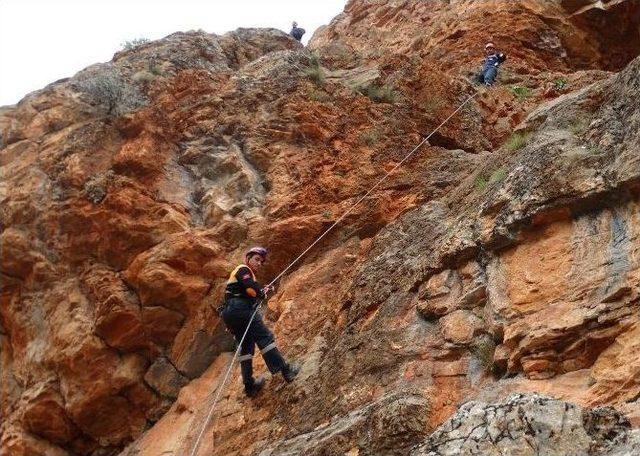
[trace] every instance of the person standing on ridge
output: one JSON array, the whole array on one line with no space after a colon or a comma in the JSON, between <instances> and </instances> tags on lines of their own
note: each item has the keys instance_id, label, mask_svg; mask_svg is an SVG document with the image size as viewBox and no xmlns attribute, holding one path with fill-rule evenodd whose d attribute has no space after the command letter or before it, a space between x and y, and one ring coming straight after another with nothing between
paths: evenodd
<instances>
[{"instance_id":1,"label":"person standing on ridge","mask_svg":"<svg viewBox=\"0 0 640 456\"><path fill-rule=\"evenodd\" d=\"M292 28L290 32L290 36L291 36L298 41L301 41L302 37L305 33L306 32L304 29L297 26L297 22L294 21L292 24Z\"/></svg>"},{"instance_id":2,"label":"person standing on ridge","mask_svg":"<svg viewBox=\"0 0 640 456\"><path fill-rule=\"evenodd\" d=\"M478 82L486 85L491 87L494 83L498 73L498 68L506 59L506 55L503 53L498 53L493 43L490 42L485 45L485 57L481 71L477 77Z\"/></svg>"},{"instance_id":3,"label":"person standing on ridge","mask_svg":"<svg viewBox=\"0 0 640 456\"><path fill-rule=\"evenodd\" d=\"M265 382L264 378L254 380L252 362L255 346L257 344L267 367L272 374L281 373L286 382L292 382L298 373L299 368L286 362L276 346L274 335L266 326L260 313L256 313L247 331L248 325L255 308L258 299L264 299L269 292L274 291L272 286L263 287L256 280L255 273L262 267L267 255L267 250L262 247L252 247L245 255L246 264L240 264L231 272L226 286L224 307L221 313L224 323L234 336L238 345L247 329L245 338L241 346L239 360L246 395L253 398L262 388Z\"/></svg>"}]
</instances>

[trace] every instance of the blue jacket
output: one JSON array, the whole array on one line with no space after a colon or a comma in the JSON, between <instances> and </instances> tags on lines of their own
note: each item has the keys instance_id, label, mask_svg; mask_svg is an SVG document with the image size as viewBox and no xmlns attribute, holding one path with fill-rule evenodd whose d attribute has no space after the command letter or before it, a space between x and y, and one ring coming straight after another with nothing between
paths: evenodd
<instances>
[{"instance_id":1,"label":"blue jacket","mask_svg":"<svg viewBox=\"0 0 640 456\"><path fill-rule=\"evenodd\" d=\"M497 67L506 60L506 55L502 53L498 53L496 54L492 54L486 57L483 64L483 69L485 72L488 68L493 67Z\"/></svg>"},{"instance_id":2,"label":"blue jacket","mask_svg":"<svg viewBox=\"0 0 640 456\"><path fill-rule=\"evenodd\" d=\"M290 36L294 37L296 40L300 41L302 37L305 33L305 29L299 27L295 27L291 29Z\"/></svg>"}]
</instances>

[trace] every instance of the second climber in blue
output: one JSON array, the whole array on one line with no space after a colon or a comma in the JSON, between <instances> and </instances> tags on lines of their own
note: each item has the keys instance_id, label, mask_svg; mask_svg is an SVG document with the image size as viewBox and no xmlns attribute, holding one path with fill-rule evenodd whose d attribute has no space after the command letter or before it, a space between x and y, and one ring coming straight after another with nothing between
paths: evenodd
<instances>
[{"instance_id":1,"label":"second climber in blue","mask_svg":"<svg viewBox=\"0 0 640 456\"><path fill-rule=\"evenodd\" d=\"M477 77L479 83L489 86L493 85L497 77L499 65L503 63L506 59L506 55L497 51L493 43L490 42L485 45L485 58L480 72Z\"/></svg>"},{"instance_id":2,"label":"second climber in blue","mask_svg":"<svg viewBox=\"0 0 640 456\"><path fill-rule=\"evenodd\" d=\"M298 41L301 41L302 37L305 33L305 29L298 27L297 21L296 23L295 20L292 24L292 28L290 32L290 36L291 36Z\"/></svg>"},{"instance_id":3,"label":"second climber in blue","mask_svg":"<svg viewBox=\"0 0 640 456\"><path fill-rule=\"evenodd\" d=\"M247 329L255 308L258 299L264 299L267 293L271 292L273 287L264 287L256 281L255 273L261 268L267 256L267 250L262 247L253 247L245 254L245 263L238 265L230 275L226 285L224 306L221 315L225 324L239 344L246 330L246 335L241 345L239 360L246 396L253 397L261 390L265 382L264 378L254 380L252 361L256 344L258 346L267 367L272 374L281 373L286 382L293 381L298 372L299 368L286 362L276 346L274 335L266 326L258 311Z\"/></svg>"}]
</instances>

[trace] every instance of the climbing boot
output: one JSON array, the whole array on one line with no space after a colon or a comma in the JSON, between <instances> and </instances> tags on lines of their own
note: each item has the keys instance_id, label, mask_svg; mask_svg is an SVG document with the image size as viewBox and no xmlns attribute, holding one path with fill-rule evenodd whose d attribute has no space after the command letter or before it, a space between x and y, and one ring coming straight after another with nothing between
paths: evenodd
<instances>
[{"instance_id":1,"label":"climbing boot","mask_svg":"<svg viewBox=\"0 0 640 456\"><path fill-rule=\"evenodd\" d=\"M271 344L268 346L266 351L262 350L262 356L269 370L273 374L283 371L286 367L286 362L284 358L279 351L275 344Z\"/></svg>"},{"instance_id":2,"label":"climbing boot","mask_svg":"<svg viewBox=\"0 0 640 456\"><path fill-rule=\"evenodd\" d=\"M289 364L284 365L286 366L281 370L284 380L289 383L293 381L299 372L300 371L300 367L294 364Z\"/></svg>"},{"instance_id":3,"label":"climbing boot","mask_svg":"<svg viewBox=\"0 0 640 456\"><path fill-rule=\"evenodd\" d=\"M251 383L245 383L245 392L248 397L252 398L258 395L259 392L261 391L265 384L265 379L261 377Z\"/></svg>"},{"instance_id":4,"label":"climbing boot","mask_svg":"<svg viewBox=\"0 0 640 456\"><path fill-rule=\"evenodd\" d=\"M253 373L252 360L248 359L249 360L244 360L240 361L240 365L242 378L243 382L245 385L254 383Z\"/></svg>"}]
</instances>

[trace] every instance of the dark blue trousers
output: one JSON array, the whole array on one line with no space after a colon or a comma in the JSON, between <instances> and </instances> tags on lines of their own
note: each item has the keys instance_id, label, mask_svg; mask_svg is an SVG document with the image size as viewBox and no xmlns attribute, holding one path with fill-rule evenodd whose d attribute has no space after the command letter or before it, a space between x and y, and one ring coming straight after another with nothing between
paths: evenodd
<instances>
[{"instance_id":1,"label":"dark blue trousers","mask_svg":"<svg viewBox=\"0 0 640 456\"><path fill-rule=\"evenodd\" d=\"M260 313L256 314L250 325L244 340L241 346L239 360L244 385L254 385L252 362L256 344L258 346L267 367L272 374L276 374L286 368L286 362L277 348L273 334L265 324ZM241 340L253 313L253 304L250 300L242 298L229 298L222 313L223 321L234 336L238 345Z\"/></svg>"},{"instance_id":2,"label":"dark blue trousers","mask_svg":"<svg viewBox=\"0 0 640 456\"><path fill-rule=\"evenodd\" d=\"M483 68L478 75L478 82L482 84L493 85L497 76L498 72L497 67L493 66L488 66L490 67Z\"/></svg>"}]
</instances>

